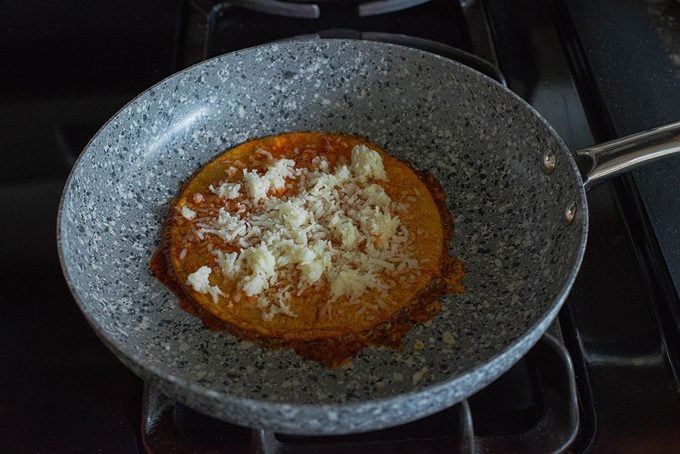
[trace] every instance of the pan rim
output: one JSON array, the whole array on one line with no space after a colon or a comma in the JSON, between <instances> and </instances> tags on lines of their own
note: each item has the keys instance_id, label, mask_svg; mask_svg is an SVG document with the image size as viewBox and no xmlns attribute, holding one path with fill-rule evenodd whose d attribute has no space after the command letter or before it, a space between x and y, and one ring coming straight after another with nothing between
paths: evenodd
<instances>
[{"instance_id":1,"label":"pan rim","mask_svg":"<svg viewBox=\"0 0 680 454\"><path fill-rule=\"evenodd\" d=\"M211 399L215 398L230 405L248 405L259 408L258 414L272 414L293 406L307 413L316 414L322 419L328 410L356 411L387 406L415 400L424 395L440 392L455 385L516 353L517 357L510 365L487 375L487 382L478 382L464 397L451 402L445 402L440 406L415 417L393 421L389 424L374 425L361 430L374 430L398 424L424 416L457 403L473 394L501 375L536 343L554 320L563 304L577 276L585 254L589 225L587 200L580 172L566 144L543 116L518 95L491 78L463 64L433 53L396 44L347 39L324 39L319 42L314 40L274 42L220 55L197 63L172 74L141 92L123 106L104 123L88 142L73 166L65 182L58 209L56 236L59 261L65 280L72 295L88 323L106 346L128 367L144 380L159 383L162 390L165 385L187 389L191 392ZM576 203L580 211L572 226L576 228L581 225L581 234L570 272L554 300L529 328L504 348L473 368L422 388L379 398L337 403L299 403L288 401L271 401L230 394L207 387L137 359L107 335L76 290L68 267L62 241L65 227L64 212L65 201L70 193L73 178L95 141L119 116L156 87L192 71L197 67L226 58L231 58L263 48L320 44L329 43L364 45L372 47L395 48L417 55L423 54L474 75L512 98L531 113L553 138L567 159L561 161L570 165L579 185L579 199ZM174 397L190 406L192 401L174 393ZM221 418L225 417L201 406L200 410ZM290 426L285 426L290 434ZM327 433L342 433L335 431Z\"/></svg>"}]
</instances>

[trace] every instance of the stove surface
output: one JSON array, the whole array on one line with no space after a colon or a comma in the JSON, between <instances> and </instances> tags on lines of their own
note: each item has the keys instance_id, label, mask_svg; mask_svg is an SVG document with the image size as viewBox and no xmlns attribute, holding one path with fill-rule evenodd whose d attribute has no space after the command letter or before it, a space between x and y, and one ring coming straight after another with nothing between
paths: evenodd
<instances>
[{"instance_id":1,"label":"stove surface","mask_svg":"<svg viewBox=\"0 0 680 454\"><path fill-rule=\"evenodd\" d=\"M507 86L531 103L551 122L572 150L679 118L677 74L643 4L629 0L614 8L604 1L557 0L548 2L494 0L457 2L440 0L380 16L356 17L356 6L321 5L319 19L281 18L207 0L123 2L108 6L70 0L56 7L33 1L0 3L0 16L8 19L0 30L4 64L0 69L0 146L5 164L0 167L0 200L5 220L0 226L4 249L0 278L0 448L12 452L205 452L218 449L236 452L481 452L570 450L667 452L680 445L680 419L677 374L680 356L680 307L678 303L678 191L668 190L677 177L677 159L620 178L589 193L591 228L587 254L575 286L552 332L500 380L464 403L413 424L375 433L343 437L295 437L243 428L210 419L168 399L140 381L109 353L82 317L63 280L56 255L55 228L59 196L69 170L88 139L123 104L150 85L186 65L230 50L300 35L345 36L368 39L405 39L399 35L417 36L436 49L507 81ZM621 22L632 26L630 35L612 39Z\"/></svg>"}]
</instances>

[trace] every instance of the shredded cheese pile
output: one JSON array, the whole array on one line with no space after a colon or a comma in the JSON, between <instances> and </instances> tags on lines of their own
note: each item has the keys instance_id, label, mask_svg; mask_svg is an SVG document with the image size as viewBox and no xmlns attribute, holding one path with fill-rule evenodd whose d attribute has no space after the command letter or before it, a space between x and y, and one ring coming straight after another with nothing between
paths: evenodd
<instances>
[{"instance_id":1,"label":"shredded cheese pile","mask_svg":"<svg viewBox=\"0 0 680 454\"><path fill-rule=\"evenodd\" d=\"M182 207L181 215L194 223L194 233L201 241L208 235L219 237L234 253L211 245L215 263L202 266L188 276L187 283L197 292L210 295L216 304L225 293L218 285L210 285L209 278L213 270L239 282L238 287L246 296L256 298L263 320L268 321L278 314L295 317L288 303L293 295L301 295L309 288L319 289L328 285L329 300L321 312L330 317L332 313L332 304L342 299L356 304L364 293L374 289L384 296L391 283L390 278L418 266L409 244L409 233L398 216L407 206L393 202L381 185L388 181L380 154L362 144L352 148L350 164L340 163L330 170L326 159L314 158L312 168L296 168L295 161L288 159L273 160L268 152L259 150L270 158L265 172L243 169L242 181L233 181L235 169L231 168L231 179L209 188L225 203L214 216L197 218L195 211L187 206ZM193 201L203 202L203 196L196 194Z\"/></svg>"}]
</instances>

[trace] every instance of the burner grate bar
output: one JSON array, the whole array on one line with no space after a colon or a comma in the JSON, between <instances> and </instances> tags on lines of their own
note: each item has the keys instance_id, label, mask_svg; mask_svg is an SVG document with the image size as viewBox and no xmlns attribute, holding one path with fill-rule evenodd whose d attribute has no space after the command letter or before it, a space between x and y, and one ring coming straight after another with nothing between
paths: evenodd
<instances>
[{"instance_id":1,"label":"burner grate bar","mask_svg":"<svg viewBox=\"0 0 680 454\"><path fill-rule=\"evenodd\" d=\"M308 19L316 19L320 17L320 10L319 6L315 4L297 3L293 3L275 0L229 0L229 4L254 11L280 16Z\"/></svg>"}]
</instances>

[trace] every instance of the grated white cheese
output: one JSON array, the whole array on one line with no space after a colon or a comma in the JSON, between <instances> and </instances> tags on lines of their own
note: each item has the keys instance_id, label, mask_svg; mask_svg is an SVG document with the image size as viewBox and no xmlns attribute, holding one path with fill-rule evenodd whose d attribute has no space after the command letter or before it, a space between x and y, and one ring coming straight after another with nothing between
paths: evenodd
<instances>
[{"instance_id":1,"label":"grated white cheese","mask_svg":"<svg viewBox=\"0 0 680 454\"><path fill-rule=\"evenodd\" d=\"M276 259L265 243L261 243L256 247L245 249L241 252L239 259L244 261L252 273L244 278L243 289L245 294L249 296L253 296L262 292L262 290L268 288L271 283L276 283Z\"/></svg>"},{"instance_id":2,"label":"grated white cheese","mask_svg":"<svg viewBox=\"0 0 680 454\"><path fill-rule=\"evenodd\" d=\"M241 263L237 262L238 254L234 252L226 254L221 250L217 249L213 249L212 253L216 258L217 263L220 267L222 274L229 277L233 276L240 271L240 267Z\"/></svg>"},{"instance_id":3,"label":"grated white cheese","mask_svg":"<svg viewBox=\"0 0 680 454\"><path fill-rule=\"evenodd\" d=\"M261 174L256 170L244 169L241 183L226 181L211 191L228 200L244 186L248 197L233 206L226 205L211 219L197 223L196 236L216 235L238 252L225 252L217 246L211 251L220 272L225 277L238 280L240 290L247 296L256 298L263 320L270 320L277 315L297 316L287 304L292 295L302 295L309 287L321 284L329 286L330 299L321 312L329 317L333 316L332 304L342 298L355 303L366 291L375 290L382 293L389 287L384 275L390 276L418 266L408 242L409 233L397 214L400 208L375 181L388 181L380 153L358 144L352 151L350 165L340 163L332 170L325 159L316 159L314 168L296 168L293 159L270 160L267 169ZM224 295L219 288L209 286L210 267L204 266L189 276L188 282L197 291L210 294L215 302ZM380 308L378 303L360 309L368 320L374 316L367 312ZM281 197L271 193L285 187L298 189Z\"/></svg>"},{"instance_id":4,"label":"grated white cheese","mask_svg":"<svg viewBox=\"0 0 680 454\"><path fill-rule=\"evenodd\" d=\"M256 202L266 197L267 193L269 189L269 182L263 177L259 177L256 170L250 172L244 169L244 182L249 195Z\"/></svg>"},{"instance_id":5,"label":"grated white cheese","mask_svg":"<svg viewBox=\"0 0 680 454\"><path fill-rule=\"evenodd\" d=\"M270 189L277 190L283 189L285 185L285 179L293 176L292 170L295 165L295 161L286 159L280 159L272 162L263 176L258 175L257 170L250 171L246 169L243 170L244 180L247 190L252 200L256 202L267 197L267 194Z\"/></svg>"},{"instance_id":6,"label":"grated white cheese","mask_svg":"<svg viewBox=\"0 0 680 454\"><path fill-rule=\"evenodd\" d=\"M309 214L300 204L293 201L287 201L279 205L278 212L278 218L282 220L292 229L299 228L309 220Z\"/></svg>"},{"instance_id":7,"label":"grated white cheese","mask_svg":"<svg viewBox=\"0 0 680 454\"><path fill-rule=\"evenodd\" d=\"M363 238L357 227L352 221L352 219L346 216L342 216L340 213L336 212L331 219L329 224L332 230L335 234L335 237L340 239L343 249L350 250L356 248L359 243Z\"/></svg>"},{"instance_id":8,"label":"grated white cheese","mask_svg":"<svg viewBox=\"0 0 680 454\"><path fill-rule=\"evenodd\" d=\"M262 243L259 246L245 250L241 254L245 259L252 272L256 274L260 274L268 279L275 276L276 259L268 248L266 244Z\"/></svg>"},{"instance_id":9,"label":"grated white cheese","mask_svg":"<svg viewBox=\"0 0 680 454\"><path fill-rule=\"evenodd\" d=\"M378 237L378 247L385 248L389 246L389 242L395 235L400 225L400 218L397 216L393 216L388 213L383 212L379 207L363 207L360 213L360 219L363 231L369 233Z\"/></svg>"},{"instance_id":10,"label":"grated white cheese","mask_svg":"<svg viewBox=\"0 0 680 454\"><path fill-rule=\"evenodd\" d=\"M221 198L230 200L238 198L240 194L241 184L237 183L227 182L223 182L216 188L212 185L209 186L210 191L216 194Z\"/></svg>"},{"instance_id":11,"label":"grated white cheese","mask_svg":"<svg viewBox=\"0 0 680 454\"><path fill-rule=\"evenodd\" d=\"M368 205L372 205L382 207L389 207L391 202L391 198L386 194L384 190L380 185L376 184L371 184L362 189L361 196L365 201Z\"/></svg>"},{"instance_id":12,"label":"grated white cheese","mask_svg":"<svg viewBox=\"0 0 680 454\"><path fill-rule=\"evenodd\" d=\"M219 299L219 296L225 296L225 295L218 286L211 286L208 288L208 292L211 296L214 303L217 303Z\"/></svg>"},{"instance_id":13,"label":"grated white cheese","mask_svg":"<svg viewBox=\"0 0 680 454\"><path fill-rule=\"evenodd\" d=\"M326 268L326 264L322 258L316 258L306 263L302 263L300 267L301 269L302 278L309 284L313 284L318 281L321 277Z\"/></svg>"},{"instance_id":14,"label":"grated white cheese","mask_svg":"<svg viewBox=\"0 0 680 454\"><path fill-rule=\"evenodd\" d=\"M192 273L187 276L187 284L192 286L194 290L200 293L207 293L210 286L209 277L212 271L211 267L203 266L193 273Z\"/></svg>"},{"instance_id":15,"label":"grated white cheese","mask_svg":"<svg viewBox=\"0 0 680 454\"><path fill-rule=\"evenodd\" d=\"M181 210L181 213L183 217L189 220L191 220L195 218L196 214L196 212L188 207L187 206L183 206Z\"/></svg>"},{"instance_id":16,"label":"grated white cheese","mask_svg":"<svg viewBox=\"0 0 680 454\"><path fill-rule=\"evenodd\" d=\"M356 145L351 152L352 170L356 177L362 182L369 178L373 178L379 180L387 180L382 160L378 152L371 149L364 145Z\"/></svg>"},{"instance_id":17,"label":"grated white cheese","mask_svg":"<svg viewBox=\"0 0 680 454\"><path fill-rule=\"evenodd\" d=\"M269 160L273 160L273 157L270 152L264 149L260 148L256 150L255 153L261 155L265 157Z\"/></svg>"},{"instance_id":18,"label":"grated white cheese","mask_svg":"<svg viewBox=\"0 0 680 454\"><path fill-rule=\"evenodd\" d=\"M333 280L331 284L331 299L337 299L343 296L349 297L351 299L359 298L365 291L369 287L374 286L375 278L372 274L363 274L355 269L346 269L339 272L337 276Z\"/></svg>"},{"instance_id":19,"label":"grated white cheese","mask_svg":"<svg viewBox=\"0 0 680 454\"><path fill-rule=\"evenodd\" d=\"M219 287L210 285L209 278L212 272L211 268L207 266L202 266L196 271L187 276L187 284L192 286L197 293L210 294L214 303L218 302L220 296L226 296Z\"/></svg>"},{"instance_id":20,"label":"grated white cheese","mask_svg":"<svg viewBox=\"0 0 680 454\"><path fill-rule=\"evenodd\" d=\"M242 288L244 293L248 296L252 296L260 294L264 289L268 288L268 283L265 277L259 274L253 274L244 277L242 284Z\"/></svg>"}]
</instances>

